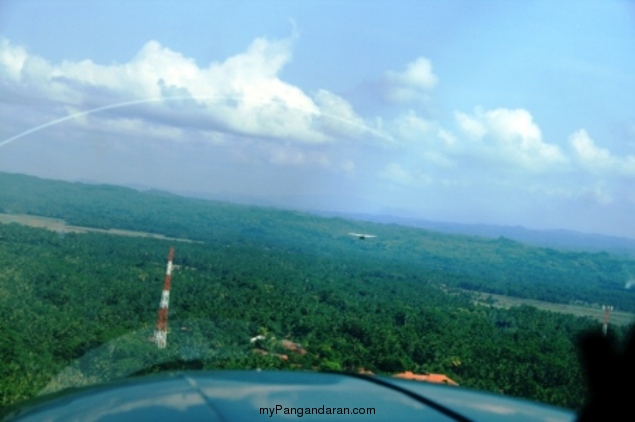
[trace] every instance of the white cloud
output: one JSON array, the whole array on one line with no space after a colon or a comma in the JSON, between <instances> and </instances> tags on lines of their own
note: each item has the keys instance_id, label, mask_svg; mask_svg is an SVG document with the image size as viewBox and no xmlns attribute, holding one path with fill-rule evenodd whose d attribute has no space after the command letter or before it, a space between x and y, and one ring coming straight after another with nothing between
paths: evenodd
<instances>
[{"instance_id":1,"label":"white cloud","mask_svg":"<svg viewBox=\"0 0 635 422\"><path fill-rule=\"evenodd\" d=\"M383 82L384 96L387 101L395 103L404 103L424 100L426 97L426 92L436 87L438 80L437 76L433 73L431 63L427 58L421 57L407 65L405 70L401 72L390 71L386 72Z\"/></svg>"},{"instance_id":2,"label":"white cloud","mask_svg":"<svg viewBox=\"0 0 635 422\"><path fill-rule=\"evenodd\" d=\"M497 161L519 164L528 169L538 170L549 166L563 164L567 162L566 158L557 145L548 143L543 140L540 128L534 123L533 118L527 110L499 108L487 111L477 108L473 114L455 112L455 119L460 130L470 138L479 141L478 148L474 152L488 157Z\"/></svg>"},{"instance_id":3,"label":"white cloud","mask_svg":"<svg viewBox=\"0 0 635 422\"><path fill-rule=\"evenodd\" d=\"M13 80L20 80L22 69L24 68L24 64L27 59L28 55L25 49L21 47L12 45L6 38L0 38L0 65L1 63L0 70L4 76Z\"/></svg>"},{"instance_id":4,"label":"white cloud","mask_svg":"<svg viewBox=\"0 0 635 422\"><path fill-rule=\"evenodd\" d=\"M428 120L418 115L414 110L411 109L406 112L398 116L391 123L391 127L401 141L402 139L401 147L406 149L410 154L426 163L437 167L454 168L457 164L448 156L453 153L454 147L457 141L455 136L448 131L440 127L438 123L434 121Z\"/></svg>"},{"instance_id":5,"label":"white cloud","mask_svg":"<svg viewBox=\"0 0 635 422\"><path fill-rule=\"evenodd\" d=\"M121 103L121 115L151 123L159 123L206 134L216 132L310 144L335 142L348 138L378 139L387 136L368 126L364 121L343 98L324 90L311 97L298 88L281 80L278 75L292 57L292 43L290 39L272 40L258 38L243 52L220 62L213 62L205 67L199 67L194 60L159 44L155 41L148 41L128 63L104 65L87 60L75 62L69 61L53 64L40 57L28 54L25 49L12 45L7 39L1 39L0 66L0 93L19 89L20 95L33 101L53 103L65 109L87 110ZM133 108L124 103L148 99L147 104L137 104ZM102 113L95 113L93 119L99 119Z\"/></svg>"},{"instance_id":6,"label":"white cloud","mask_svg":"<svg viewBox=\"0 0 635 422\"><path fill-rule=\"evenodd\" d=\"M410 141L419 141L426 136L433 132L436 126L433 122L427 120L417 115L414 110L409 110L396 119L396 128L401 138Z\"/></svg>"},{"instance_id":7,"label":"white cloud","mask_svg":"<svg viewBox=\"0 0 635 422\"><path fill-rule=\"evenodd\" d=\"M585 164L593 166L606 167L611 165L614 160L609 151L605 149L596 147L593 140L589 136L587 132L583 129L581 129L570 136L569 140L579 160Z\"/></svg>"},{"instance_id":8,"label":"white cloud","mask_svg":"<svg viewBox=\"0 0 635 422\"><path fill-rule=\"evenodd\" d=\"M622 157L615 156L607 149L596 146L595 142L583 128L574 133L569 137L569 141L573 149L575 156L582 167L593 172L615 173L627 176L635 176L635 156L629 155Z\"/></svg>"},{"instance_id":9,"label":"white cloud","mask_svg":"<svg viewBox=\"0 0 635 422\"><path fill-rule=\"evenodd\" d=\"M397 72L389 71L387 74L387 78L395 83L410 87L428 90L434 88L439 80L432 71L432 67L431 63L428 59L421 57L410 63L403 72Z\"/></svg>"},{"instance_id":10,"label":"white cloud","mask_svg":"<svg viewBox=\"0 0 635 422\"><path fill-rule=\"evenodd\" d=\"M485 112L485 119L490 130L498 137L506 142L516 142L522 150L541 149L544 145L541 140L541 132L537 125L533 122L533 118L529 112L523 109L517 109L513 110L501 108Z\"/></svg>"},{"instance_id":11,"label":"white cloud","mask_svg":"<svg viewBox=\"0 0 635 422\"><path fill-rule=\"evenodd\" d=\"M319 115L315 119L318 126L324 133L334 137L348 137L355 138L374 130L367 125L361 117L356 114L351 104L341 97L326 90L319 90L315 96L315 102L320 111Z\"/></svg>"},{"instance_id":12,"label":"white cloud","mask_svg":"<svg viewBox=\"0 0 635 422\"><path fill-rule=\"evenodd\" d=\"M459 127L465 134L474 139L480 139L484 137L487 132L486 126L476 118L469 115L465 113L459 112L455 112L455 119Z\"/></svg>"}]
</instances>

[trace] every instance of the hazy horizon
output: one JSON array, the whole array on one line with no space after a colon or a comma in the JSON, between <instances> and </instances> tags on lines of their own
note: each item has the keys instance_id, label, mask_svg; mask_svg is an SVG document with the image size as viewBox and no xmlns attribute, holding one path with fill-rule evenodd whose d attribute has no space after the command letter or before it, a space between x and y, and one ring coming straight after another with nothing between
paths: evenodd
<instances>
[{"instance_id":1,"label":"hazy horizon","mask_svg":"<svg viewBox=\"0 0 635 422\"><path fill-rule=\"evenodd\" d=\"M634 115L635 58L631 47L635 34L635 5L618 1L587 1L559 4L542 0L520 6L506 1L342 2L252 2L145 2L8 0L0 3L0 170L68 181L88 180L117 185L144 185L168 191L255 198L319 210L377 215L389 213L432 221L524 227L535 230L562 229L635 239L635 120Z\"/></svg>"},{"instance_id":2,"label":"hazy horizon","mask_svg":"<svg viewBox=\"0 0 635 422\"><path fill-rule=\"evenodd\" d=\"M539 234L554 234L562 231L564 235L598 236L635 242L635 238L580 230L555 228L551 229L534 228L518 224L512 225L477 223L468 223L438 219L432 220L413 215L407 210L392 209L387 208L375 213L359 212L334 208L315 207L305 198L285 197L273 198L238 195L228 192L216 194L190 191L167 190L160 187L140 184L111 184L100 181L86 179L70 180L43 178L46 180L61 181L91 185L115 186L132 189L141 193L154 191L174 195L188 199L195 199L224 202L230 204L243 205L301 212L321 216L331 216L382 224L396 224L440 232L489 237L506 237L511 235L511 239L517 238L523 231ZM40 177L23 173L7 173L19 175ZM527 243L527 239L516 239L522 243ZM488 234L481 233L483 228ZM542 243L532 242L538 246Z\"/></svg>"}]
</instances>

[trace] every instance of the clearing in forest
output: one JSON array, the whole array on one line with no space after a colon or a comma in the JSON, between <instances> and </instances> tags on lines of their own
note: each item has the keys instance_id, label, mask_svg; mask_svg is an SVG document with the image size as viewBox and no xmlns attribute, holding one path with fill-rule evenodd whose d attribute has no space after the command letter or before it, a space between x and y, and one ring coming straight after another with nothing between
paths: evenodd
<instances>
[{"instance_id":1,"label":"clearing in forest","mask_svg":"<svg viewBox=\"0 0 635 422\"><path fill-rule=\"evenodd\" d=\"M501 295L472 291L464 290L464 291L475 294L475 303L481 305L491 306L503 308L508 308L525 305L535 307L542 310L561 313L570 314L581 317L589 317L602 322L604 317L604 312L601 305L561 304L535 300L519 298ZM610 315L610 323L618 325L628 325L635 322L635 314L621 311L613 310Z\"/></svg>"},{"instance_id":2,"label":"clearing in forest","mask_svg":"<svg viewBox=\"0 0 635 422\"><path fill-rule=\"evenodd\" d=\"M84 233L91 232L108 234L121 236L140 237L145 237L157 239L183 242L194 243L203 243L183 238L175 238L169 237L159 234L137 231L117 229L102 229L80 226L68 225L64 220L39 216L18 214L6 214L0 213L0 223L8 224L15 223L31 227L42 228L62 233Z\"/></svg>"}]
</instances>

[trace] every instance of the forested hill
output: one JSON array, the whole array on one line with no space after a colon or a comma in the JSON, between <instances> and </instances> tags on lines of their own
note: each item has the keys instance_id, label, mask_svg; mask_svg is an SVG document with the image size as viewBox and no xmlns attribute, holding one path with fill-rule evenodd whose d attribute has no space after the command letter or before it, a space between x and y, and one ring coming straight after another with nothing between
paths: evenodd
<instances>
[{"instance_id":1,"label":"forested hill","mask_svg":"<svg viewBox=\"0 0 635 422\"><path fill-rule=\"evenodd\" d=\"M402 263L436 274L448 286L560 303L612 304L618 310L635 312L635 289L625 289L625 285L635 274L635 261L602 253L579 253L532 247L504 238L493 239L438 233L422 229L321 217L304 213L186 198L159 191L139 192L128 188L105 185L91 185L39 179L29 176L0 173L0 212L14 214L29 214L62 219L70 224L104 229L115 228L141 231L217 244L236 242L273 248L286 252L299 251L325 257L341 256L361 256L395 264ZM346 234L349 232L371 232L379 237L362 242Z\"/></svg>"},{"instance_id":2,"label":"forested hill","mask_svg":"<svg viewBox=\"0 0 635 422\"><path fill-rule=\"evenodd\" d=\"M432 221L383 215L350 214L321 212L320 215L341 217L358 220L376 222L384 224L397 224L412 227L416 227L438 232L478 236L486 238L495 238L504 237L534 246L545 247L574 251L593 252L606 252L616 255L635 258L635 239L605 235L584 233L571 230L546 230L528 229L521 226L511 226L484 224L466 224Z\"/></svg>"},{"instance_id":3,"label":"forested hill","mask_svg":"<svg viewBox=\"0 0 635 422\"><path fill-rule=\"evenodd\" d=\"M200 241L178 243L170 301L168 348L159 350L148 339L155 324L165 269L166 252L176 240L115 235L99 232L78 233L25 226L0 223L0 307L3 319L3 333L0 337L0 408L34 396L59 375L61 380L86 383L153 370L188 368L266 368L357 371L362 368L386 375L406 371L443 373L464 386L488 390L579 409L585 394L575 348L575 339L584 330L599 329L598 322L524 306L506 309L477 305L464 288L563 302L581 301L612 304L617 309L633 310L633 292L622 287L629 271L635 273L634 262L604 254L568 253L530 247L512 241L448 235L413 228L356 222L280 210L188 199L160 192L140 192L125 188L50 181L25 176L0 174L0 210L5 214L27 214L62 219L72 225L103 229L116 228ZM307 354L290 354L287 360L280 359L280 338L299 343ZM349 231L371 233L378 236L364 241L348 235ZM624 328L611 325L610 335L624 336ZM267 340L253 346L249 339L260 333Z\"/></svg>"}]
</instances>

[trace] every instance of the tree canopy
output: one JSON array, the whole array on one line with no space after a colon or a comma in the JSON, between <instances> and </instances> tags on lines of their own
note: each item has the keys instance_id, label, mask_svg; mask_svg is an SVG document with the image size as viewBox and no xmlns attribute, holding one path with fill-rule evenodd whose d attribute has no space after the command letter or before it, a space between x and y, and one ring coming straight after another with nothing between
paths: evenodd
<instances>
[{"instance_id":1,"label":"tree canopy","mask_svg":"<svg viewBox=\"0 0 635 422\"><path fill-rule=\"evenodd\" d=\"M170 241L96 233L64 233L12 224L0 224L0 300L3 334L0 338L0 406L7 406L69 382L81 385L111 378L181 368L265 368L358 371L361 367L383 375L407 371L442 373L463 385L578 409L584 392L574 341L582 331L600 328L594 320L544 311L527 306L504 309L478 305L465 289L559 302L610 303L617 309L635 311L634 294L623 289L623 278L634 262L609 255L571 252L531 247L504 239L493 240L435 233L419 229L325 218L297 212L234 205L116 187L81 185L0 174L7 189L0 190L1 211L61 218L74 225L144 231L203 242L176 244L175 269L170 300L168 346L163 352L148 340L154 330ZM285 339L301 344L306 354L292 353L280 346ZM378 234L372 241L360 241L347 235L351 231ZM248 339L260 334L266 339L252 345ZM610 334L622 337L624 330L615 326Z\"/></svg>"}]
</instances>

